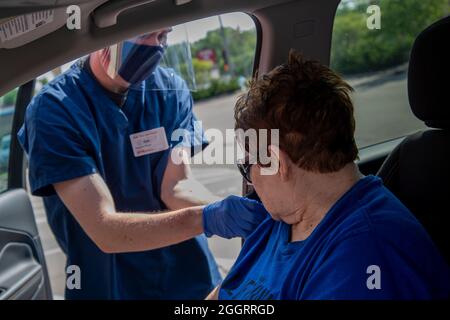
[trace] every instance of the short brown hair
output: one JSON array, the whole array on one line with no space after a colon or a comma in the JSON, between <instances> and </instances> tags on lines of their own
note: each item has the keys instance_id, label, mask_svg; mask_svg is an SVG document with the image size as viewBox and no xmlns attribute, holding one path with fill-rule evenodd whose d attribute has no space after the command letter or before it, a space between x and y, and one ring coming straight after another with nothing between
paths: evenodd
<instances>
[{"instance_id":1,"label":"short brown hair","mask_svg":"<svg viewBox=\"0 0 450 320\"><path fill-rule=\"evenodd\" d=\"M353 90L339 75L317 61L307 60L298 51L290 50L288 63L274 68L270 73L251 81L248 92L239 98L235 107L235 129L279 129L279 147L288 154L292 161L305 170L323 173L335 172L356 159L358 152L354 138L355 125L352 101L350 95Z\"/></svg>"}]
</instances>

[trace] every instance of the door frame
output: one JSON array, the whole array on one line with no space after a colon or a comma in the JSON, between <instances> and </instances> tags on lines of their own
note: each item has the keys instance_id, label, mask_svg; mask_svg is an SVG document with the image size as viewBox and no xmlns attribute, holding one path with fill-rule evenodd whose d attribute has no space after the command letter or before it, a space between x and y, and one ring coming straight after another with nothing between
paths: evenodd
<instances>
[{"instance_id":1,"label":"door frame","mask_svg":"<svg viewBox=\"0 0 450 320\"><path fill-rule=\"evenodd\" d=\"M17 138L17 134L24 121L26 109L33 96L35 87L36 80L34 79L24 84L19 87L15 106L11 132L11 141L9 157L7 190L18 188L22 188L26 189L26 185L24 177L24 153Z\"/></svg>"}]
</instances>

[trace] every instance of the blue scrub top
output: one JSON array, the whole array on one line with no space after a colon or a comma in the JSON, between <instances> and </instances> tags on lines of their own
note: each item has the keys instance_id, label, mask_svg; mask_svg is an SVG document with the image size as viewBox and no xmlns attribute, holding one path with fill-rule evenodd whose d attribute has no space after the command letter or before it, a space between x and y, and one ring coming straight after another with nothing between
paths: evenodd
<instances>
[{"instance_id":1,"label":"blue scrub top","mask_svg":"<svg viewBox=\"0 0 450 320\"><path fill-rule=\"evenodd\" d=\"M81 289L66 289L66 299L202 299L220 282L220 275L204 235L199 236L179 244L160 249L135 253L105 254L93 243L56 194L52 184L74 178L96 173L102 176L111 191L117 210L124 212L145 212L158 211L166 208L160 197L162 177L168 160L170 149L138 157L134 156L129 136L135 133L164 126L169 146L173 147L176 143L170 139L173 131L179 128L192 132L190 139L181 142L192 147L208 144L202 130L194 130L195 116L192 111L192 100L190 92L181 78L174 76L169 70L158 67L148 80L129 90L125 104L120 108L91 74L78 62L43 88L33 99L27 109L24 124L18 134L18 138L29 158L29 175L32 195L43 196L49 224L67 258L67 265L78 265L81 271ZM176 88L179 90L164 90L164 88Z\"/></svg>"},{"instance_id":2,"label":"blue scrub top","mask_svg":"<svg viewBox=\"0 0 450 320\"><path fill-rule=\"evenodd\" d=\"M359 181L344 195L338 200L306 240L291 242L291 226L283 222L267 218L246 240L237 261L222 284L219 293L219 299L228 300L266 300L270 299L285 300L313 300L396 299L448 299L450 295L450 269L425 230L417 220L390 191L385 188L378 177L368 176Z\"/></svg>"}]
</instances>

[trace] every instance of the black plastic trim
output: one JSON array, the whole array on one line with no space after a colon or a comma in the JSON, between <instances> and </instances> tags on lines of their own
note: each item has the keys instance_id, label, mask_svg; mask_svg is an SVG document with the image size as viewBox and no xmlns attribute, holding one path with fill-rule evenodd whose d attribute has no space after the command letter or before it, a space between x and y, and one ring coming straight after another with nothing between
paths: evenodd
<instances>
[{"instance_id":1,"label":"black plastic trim","mask_svg":"<svg viewBox=\"0 0 450 320\"><path fill-rule=\"evenodd\" d=\"M11 132L11 141L9 162L8 171L8 189L19 188L24 188L25 184L23 172L24 154L17 137L17 133L22 125L24 120L26 109L33 96L33 92L35 87L35 79L20 86L18 91L14 114Z\"/></svg>"}]
</instances>

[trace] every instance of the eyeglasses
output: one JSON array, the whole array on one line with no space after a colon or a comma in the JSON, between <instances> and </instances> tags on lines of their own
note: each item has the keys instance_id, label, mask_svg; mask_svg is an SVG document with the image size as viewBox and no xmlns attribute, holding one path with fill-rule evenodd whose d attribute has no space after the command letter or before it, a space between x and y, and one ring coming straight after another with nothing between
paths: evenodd
<instances>
[{"instance_id":1,"label":"eyeglasses","mask_svg":"<svg viewBox=\"0 0 450 320\"><path fill-rule=\"evenodd\" d=\"M252 183L250 175L252 163L244 162L245 163L239 162L238 161L237 166L241 174L247 182Z\"/></svg>"}]
</instances>

